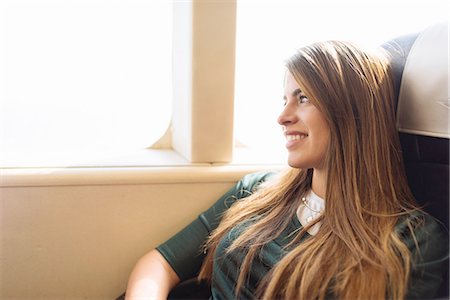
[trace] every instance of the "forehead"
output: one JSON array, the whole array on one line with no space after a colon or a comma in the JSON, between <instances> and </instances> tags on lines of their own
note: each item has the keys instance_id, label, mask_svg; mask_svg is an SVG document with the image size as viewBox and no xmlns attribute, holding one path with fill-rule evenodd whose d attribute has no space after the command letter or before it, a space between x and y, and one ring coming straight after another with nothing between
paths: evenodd
<instances>
[{"instance_id":1,"label":"forehead","mask_svg":"<svg viewBox=\"0 0 450 300\"><path fill-rule=\"evenodd\" d=\"M294 93L293 92L300 89L300 87L295 79L289 71L286 71L285 81L284 86L284 90L285 96L290 96Z\"/></svg>"}]
</instances>

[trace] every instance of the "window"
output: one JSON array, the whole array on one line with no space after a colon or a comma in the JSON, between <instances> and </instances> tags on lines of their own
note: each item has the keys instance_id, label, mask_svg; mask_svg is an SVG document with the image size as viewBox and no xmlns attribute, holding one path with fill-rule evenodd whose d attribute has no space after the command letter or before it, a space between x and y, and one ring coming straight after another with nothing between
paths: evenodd
<instances>
[{"instance_id":1,"label":"window","mask_svg":"<svg viewBox=\"0 0 450 300\"><path fill-rule=\"evenodd\" d=\"M10 0L1 4L0 23L0 162L3 166L32 165L31 160L50 164L72 157L95 158L96 153L102 157L107 154L144 149L150 146L165 132L170 123L172 98L171 78L172 48L172 2L161 0L152 1L136 0L50 0Z\"/></svg>"},{"instance_id":2,"label":"window","mask_svg":"<svg viewBox=\"0 0 450 300\"><path fill-rule=\"evenodd\" d=\"M270 159L277 158L281 161L285 161L284 140L276 120L282 108L284 68L284 60L292 54L295 49L316 41L332 39L343 39L370 46L377 46L392 38L422 30L427 26L447 18L448 10L447 0L420 1L400 0L386 0L354 1L331 0L309 1L302 0L294 1L262 1L240 0L237 7L237 34L235 105L235 136L239 145L243 145L250 149L257 149L260 154Z\"/></svg>"}]
</instances>

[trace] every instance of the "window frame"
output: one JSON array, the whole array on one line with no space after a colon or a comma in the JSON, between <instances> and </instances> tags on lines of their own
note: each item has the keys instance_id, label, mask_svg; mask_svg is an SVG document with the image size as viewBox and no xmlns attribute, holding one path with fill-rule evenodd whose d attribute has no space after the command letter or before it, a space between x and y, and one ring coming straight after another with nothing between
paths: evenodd
<instances>
[{"instance_id":1,"label":"window frame","mask_svg":"<svg viewBox=\"0 0 450 300\"><path fill-rule=\"evenodd\" d=\"M78 165L65 167L43 166L39 165L18 167L12 166L0 169L0 187L53 186L128 184L210 182L235 181L244 175L252 172L270 169L281 169L285 167L278 164L265 164L258 160L252 160L248 154L238 154L233 160L234 142L233 138L236 23L236 0L215 1L189 0L174 3L173 48L173 100L172 120L166 133L148 149L142 149L116 161L112 159L101 162L94 161L87 165Z\"/></svg>"},{"instance_id":2,"label":"window frame","mask_svg":"<svg viewBox=\"0 0 450 300\"><path fill-rule=\"evenodd\" d=\"M167 134L171 134L171 144L173 149L192 163L227 163L233 160L233 126L234 92L235 51L236 33L236 1L211 1L191 0L174 3L173 66L173 110L172 127Z\"/></svg>"}]
</instances>

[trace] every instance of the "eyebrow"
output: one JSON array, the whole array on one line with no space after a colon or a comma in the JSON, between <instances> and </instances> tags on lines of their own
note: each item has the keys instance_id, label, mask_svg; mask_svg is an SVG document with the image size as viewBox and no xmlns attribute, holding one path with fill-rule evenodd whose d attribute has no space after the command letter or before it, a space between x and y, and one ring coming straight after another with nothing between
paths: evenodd
<instances>
[{"instance_id":1,"label":"eyebrow","mask_svg":"<svg viewBox=\"0 0 450 300\"><path fill-rule=\"evenodd\" d=\"M296 89L292 92L291 97L295 97L302 93L301 89L297 88L299 89ZM287 98L285 94L283 97L283 100L287 100Z\"/></svg>"}]
</instances>

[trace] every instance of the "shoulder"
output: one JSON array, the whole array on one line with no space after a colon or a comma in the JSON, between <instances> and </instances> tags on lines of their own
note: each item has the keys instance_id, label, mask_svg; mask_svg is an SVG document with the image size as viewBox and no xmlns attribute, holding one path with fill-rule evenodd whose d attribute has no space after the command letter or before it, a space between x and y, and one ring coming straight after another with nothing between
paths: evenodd
<instances>
[{"instance_id":1,"label":"shoulder","mask_svg":"<svg viewBox=\"0 0 450 300\"><path fill-rule=\"evenodd\" d=\"M237 198L242 198L252 194L260 188L262 184L274 178L280 172L274 171L262 171L248 174L241 178L241 179L236 185L238 193L242 194Z\"/></svg>"},{"instance_id":2,"label":"shoulder","mask_svg":"<svg viewBox=\"0 0 450 300\"><path fill-rule=\"evenodd\" d=\"M426 213L418 211L413 213L408 216L403 218L396 227L396 230L413 255L412 258L416 264L426 263L436 261L440 261L448 259L449 249L449 233L446 227L440 222L432 216Z\"/></svg>"},{"instance_id":3,"label":"shoulder","mask_svg":"<svg viewBox=\"0 0 450 300\"><path fill-rule=\"evenodd\" d=\"M434 295L438 294L445 279L445 275L448 271L449 245L449 233L445 226L440 222L429 214L422 212L416 212L402 219L396 228L401 238L410 251L411 265L410 282L409 280L407 299L434 299Z\"/></svg>"},{"instance_id":4,"label":"shoulder","mask_svg":"<svg viewBox=\"0 0 450 300\"><path fill-rule=\"evenodd\" d=\"M278 173L274 171L266 171L264 172L259 172L248 174L243 177L229 190L224 194L207 210L200 215L199 218L206 228L210 231L216 228L227 210L239 200L246 198L251 195L265 182Z\"/></svg>"}]
</instances>

